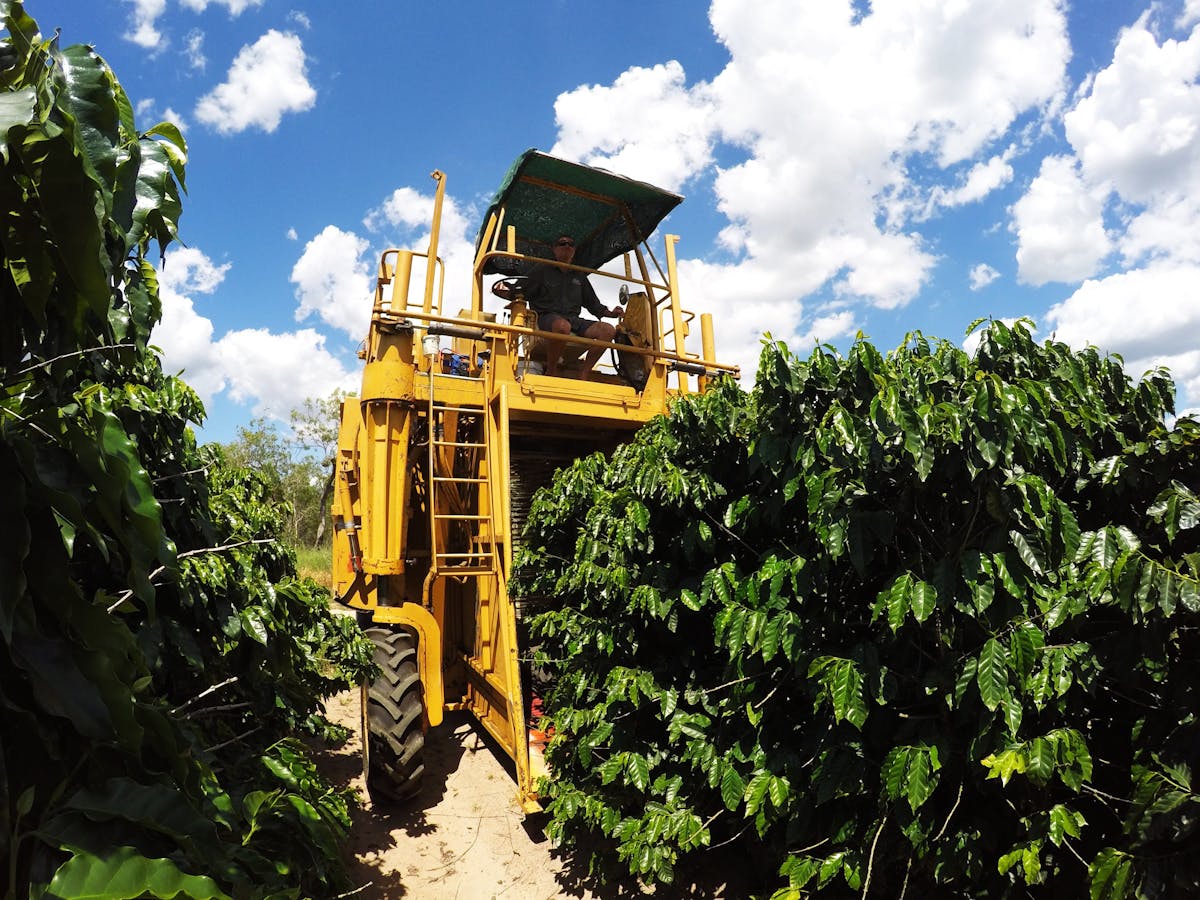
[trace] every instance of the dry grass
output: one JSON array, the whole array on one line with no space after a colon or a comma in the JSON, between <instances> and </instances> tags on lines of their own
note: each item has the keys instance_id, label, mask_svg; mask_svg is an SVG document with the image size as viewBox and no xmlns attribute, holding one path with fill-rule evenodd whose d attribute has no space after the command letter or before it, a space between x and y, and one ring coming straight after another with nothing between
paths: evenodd
<instances>
[{"instance_id":1,"label":"dry grass","mask_svg":"<svg viewBox=\"0 0 1200 900\"><path fill-rule=\"evenodd\" d=\"M330 547L326 546L316 549L304 547L295 548L297 559L297 567L299 575L310 577L319 584L332 590L332 560Z\"/></svg>"}]
</instances>

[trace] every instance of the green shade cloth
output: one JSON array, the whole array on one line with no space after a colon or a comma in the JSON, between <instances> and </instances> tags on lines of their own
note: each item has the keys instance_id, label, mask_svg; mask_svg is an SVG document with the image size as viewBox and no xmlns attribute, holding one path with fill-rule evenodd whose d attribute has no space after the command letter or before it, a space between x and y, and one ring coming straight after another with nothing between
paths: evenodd
<instances>
[{"instance_id":1,"label":"green shade cloth","mask_svg":"<svg viewBox=\"0 0 1200 900\"><path fill-rule=\"evenodd\" d=\"M517 234L517 251L525 255L554 259L550 244L561 235L574 236L577 246L574 265L597 269L643 242L683 198L677 194L603 170L558 159L532 148L521 155L511 167L488 208L475 245L478 251L489 218L502 207L506 210L503 226L515 225ZM483 271L487 274L520 275L530 266L513 259L491 259Z\"/></svg>"}]
</instances>

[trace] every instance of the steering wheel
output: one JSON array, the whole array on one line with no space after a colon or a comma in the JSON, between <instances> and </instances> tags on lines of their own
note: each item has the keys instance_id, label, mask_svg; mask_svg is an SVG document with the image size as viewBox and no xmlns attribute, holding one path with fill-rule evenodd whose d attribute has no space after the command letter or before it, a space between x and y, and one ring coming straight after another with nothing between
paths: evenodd
<instances>
[{"instance_id":1,"label":"steering wheel","mask_svg":"<svg viewBox=\"0 0 1200 900\"><path fill-rule=\"evenodd\" d=\"M515 299L519 294L523 293L526 278L522 276L514 276L501 279L492 284L491 289L492 293L498 297L507 301Z\"/></svg>"}]
</instances>

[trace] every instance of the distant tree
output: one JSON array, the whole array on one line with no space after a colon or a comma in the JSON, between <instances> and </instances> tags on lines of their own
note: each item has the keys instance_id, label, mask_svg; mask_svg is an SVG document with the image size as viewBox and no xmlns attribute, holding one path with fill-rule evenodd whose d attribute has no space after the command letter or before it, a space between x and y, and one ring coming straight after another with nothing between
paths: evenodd
<instances>
[{"instance_id":1,"label":"distant tree","mask_svg":"<svg viewBox=\"0 0 1200 900\"><path fill-rule=\"evenodd\" d=\"M320 454L320 465L326 469L326 475L319 500L317 522L313 544L318 547L324 538L327 519L326 512L333 488L334 470L340 422L341 403L351 394L336 388L329 396L319 399L307 398L301 407L292 411L290 418L295 442L301 447L315 451Z\"/></svg>"},{"instance_id":2,"label":"distant tree","mask_svg":"<svg viewBox=\"0 0 1200 900\"><path fill-rule=\"evenodd\" d=\"M239 427L235 440L221 445L222 456L232 465L253 471L262 478L272 499L285 504L291 509L288 538L293 545L320 545L325 533L326 513L332 490L334 457L336 452L341 404L347 393L336 389L325 398L307 398L301 406L290 413L290 429L281 428L280 424L265 417L254 417L248 425Z\"/></svg>"}]
</instances>

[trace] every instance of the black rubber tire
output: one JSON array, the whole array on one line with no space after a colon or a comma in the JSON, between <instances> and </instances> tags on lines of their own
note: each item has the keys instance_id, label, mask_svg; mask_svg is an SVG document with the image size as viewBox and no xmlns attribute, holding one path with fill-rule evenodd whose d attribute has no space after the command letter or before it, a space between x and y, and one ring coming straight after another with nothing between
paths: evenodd
<instances>
[{"instance_id":1,"label":"black rubber tire","mask_svg":"<svg viewBox=\"0 0 1200 900\"><path fill-rule=\"evenodd\" d=\"M423 693L418 672L416 638L408 632L372 626L364 631L374 644L374 658L381 672L367 690L368 761L367 788L373 800L397 802L410 799L419 792L424 773L425 717Z\"/></svg>"}]
</instances>

